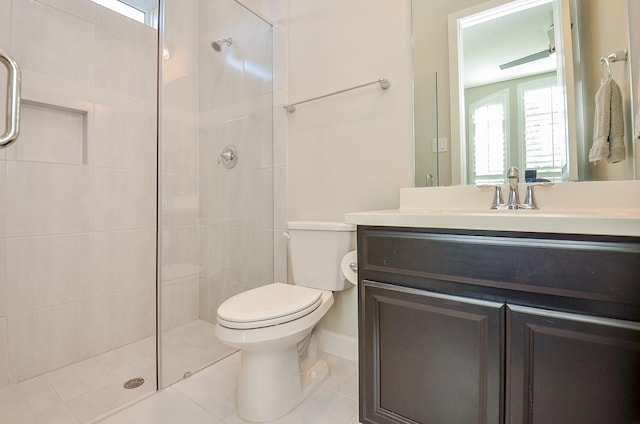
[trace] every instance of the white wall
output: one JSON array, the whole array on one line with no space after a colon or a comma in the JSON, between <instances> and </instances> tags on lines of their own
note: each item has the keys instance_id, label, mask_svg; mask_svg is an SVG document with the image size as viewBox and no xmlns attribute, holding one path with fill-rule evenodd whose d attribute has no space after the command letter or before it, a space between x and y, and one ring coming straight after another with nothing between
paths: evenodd
<instances>
[{"instance_id":1,"label":"white wall","mask_svg":"<svg viewBox=\"0 0 640 424\"><path fill-rule=\"evenodd\" d=\"M627 0L612 0L605 3L595 0L584 0L580 2L580 13L579 17L581 46L582 50L581 64L584 74L582 85L584 98L589 99L584 111L584 143L579 144L579 161L580 179L591 180L616 180L633 179L634 161L629 159L613 164L603 161L594 164L588 163L588 154L592 144L593 124L593 118L595 111L595 105L592 100L600 86L600 57L607 56L611 53L629 48L629 36L627 22L620 19L628 15ZM628 152L632 152L634 141L632 136L633 132L631 115L633 99L631 87L638 82L632 82L631 60L611 63L611 69L612 77L620 87L623 97L623 104L625 123L625 144ZM611 27L620 27L618 31L610 31Z\"/></svg>"},{"instance_id":2,"label":"white wall","mask_svg":"<svg viewBox=\"0 0 640 424\"><path fill-rule=\"evenodd\" d=\"M399 188L413 186L412 78L411 63L411 17L409 0L370 0L365 3L354 0L290 0L288 14L287 102L291 103L373 81L381 77L389 78L394 85L386 91L375 85L299 106L297 112L286 114L287 148L287 219L292 220L343 220L346 212L391 208L398 207ZM324 328L350 337L357 337L357 290L351 289L336 295L336 302L325 319Z\"/></svg>"},{"instance_id":3,"label":"white wall","mask_svg":"<svg viewBox=\"0 0 640 424\"><path fill-rule=\"evenodd\" d=\"M85 0L52 1L2 0L0 4L0 48L12 54L23 69L23 107L21 136L14 145L0 152L0 348L0 387L22 380L152 335L155 327L155 260L156 32Z\"/></svg>"}]
</instances>

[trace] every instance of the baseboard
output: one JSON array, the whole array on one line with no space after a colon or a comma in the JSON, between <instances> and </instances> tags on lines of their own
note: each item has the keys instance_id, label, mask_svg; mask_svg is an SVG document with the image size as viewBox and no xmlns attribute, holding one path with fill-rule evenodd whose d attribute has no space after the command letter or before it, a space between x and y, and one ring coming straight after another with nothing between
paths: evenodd
<instances>
[{"instance_id":1,"label":"baseboard","mask_svg":"<svg viewBox=\"0 0 640 424\"><path fill-rule=\"evenodd\" d=\"M346 335L323 329L320 336L320 350L327 353L349 360L356 362L358 361L358 342L357 338L346 336Z\"/></svg>"}]
</instances>

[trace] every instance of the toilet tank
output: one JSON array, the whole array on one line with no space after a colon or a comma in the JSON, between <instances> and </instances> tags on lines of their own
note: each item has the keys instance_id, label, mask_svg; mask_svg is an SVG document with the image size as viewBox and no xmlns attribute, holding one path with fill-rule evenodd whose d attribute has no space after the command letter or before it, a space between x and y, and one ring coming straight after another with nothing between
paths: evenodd
<instances>
[{"instance_id":1,"label":"toilet tank","mask_svg":"<svg viewBox=\"0 0 640 424\"><path fill-rule=\"evenodd\" d=\"M324 290L339 291L352 286L349 282L345 280L341 273L340 267L343 256L356 248L356 226L342 222L320 221L292 221L288 223L289 245L289 269L293 272L291 276L294 284Z\"/></svg>"}]
</instances>

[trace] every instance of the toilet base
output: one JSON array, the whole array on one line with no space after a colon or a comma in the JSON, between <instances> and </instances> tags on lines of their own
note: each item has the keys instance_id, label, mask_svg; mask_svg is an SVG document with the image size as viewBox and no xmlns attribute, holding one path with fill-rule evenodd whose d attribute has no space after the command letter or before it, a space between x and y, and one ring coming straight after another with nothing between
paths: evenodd
<instances>
[{"instance_id":1,"label":"toilet base","mask_svg":"<svg viewBox=\"0 0 640 424\"><path fill-rule=\"evenodd\" d=\"M269 352L262 351L256 352L244 350L241 353L241 368L238 382L236 411L239 416L245 420L255 422L262 422L274 420L291 411L327 377L329 370L327 363L323 360L319 360L304 372L300 374L297 347L285 351Z\"/></svg>"},{"instance_id":2,"label":"toilet base","mask_svg":"<svg viewBox=\"0 0 640 424\"><path fill-rule=\"evenodd\" d=\"M315 390L324 380L329 374L329 367L326 361L322 360L318 360L312 367L305 372L300 373L301 382L302 386L303 398L307 396Z\"/></svg>"}]
</instances>

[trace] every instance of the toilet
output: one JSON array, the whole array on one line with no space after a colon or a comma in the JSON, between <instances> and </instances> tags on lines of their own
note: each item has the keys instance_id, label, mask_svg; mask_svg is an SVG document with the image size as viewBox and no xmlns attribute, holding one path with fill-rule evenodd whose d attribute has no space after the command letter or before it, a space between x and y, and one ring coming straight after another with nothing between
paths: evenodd
<instances>
[{"instance_id":1,"label":"toilet","mask_svg":"<svg viewBox=\"0 0 640 424\"><path fill-rule=\"evenodd\" d=\"M219 307L217 316L216 335L222 342L241 351L241 366L238 379L236 412L243 419L255 422L271 421L289 412L321 383L329 371L327 363L317 358L320 321L333 303L333 292L348 289L358 281L353 271L342 274L341 269L344 256L355 247L355 226L339 222L313 221L288 222L288 230L284 234L289 240L289 259L292 284L274 283L246 291L230 298Z\"/></svg>"}]
</instances>

